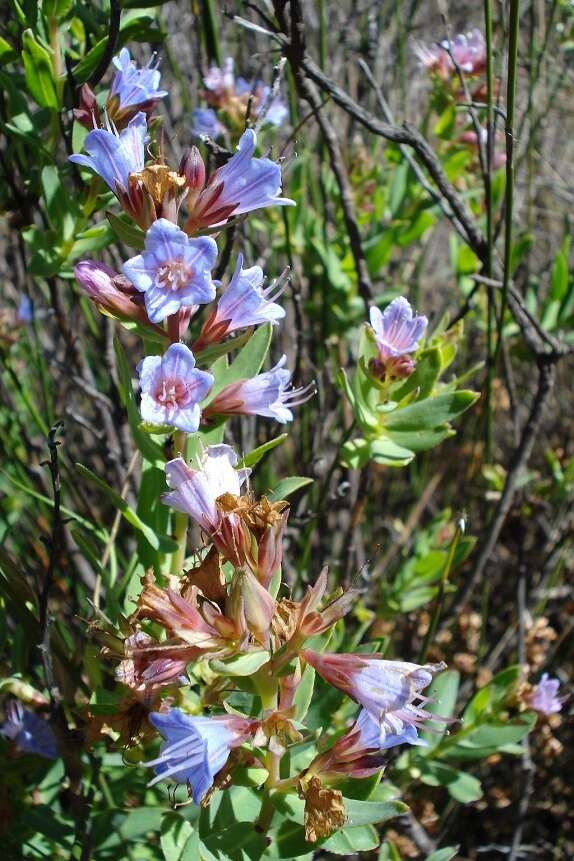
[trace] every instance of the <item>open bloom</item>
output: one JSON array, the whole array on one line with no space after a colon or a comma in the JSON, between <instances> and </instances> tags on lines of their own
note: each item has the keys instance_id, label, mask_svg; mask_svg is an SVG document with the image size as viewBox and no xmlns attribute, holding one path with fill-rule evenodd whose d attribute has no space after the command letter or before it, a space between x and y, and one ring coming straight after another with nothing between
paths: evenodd
<instances>
[{"instance_id":1,"label":"open bloom","mask_svg":"<svg viewBox=\"0 0 574 861\"><path fill-rule=\"evenodd\" d=\"M529 707L546 716L560 712L562 708L563 700L558 695L560 684L559 680L550 678L547 673L544 673L539 682L528 695L527 700Z\"/></svg>"},{"instance_id":2,"label":"open bloom","mask_svg":"<svg viewBox=\"0 0 574 861\"><path fill-rule=\"evenodd\" d=\"M210 404L205 415L231 415L235 414L256 415L274 419L283 424L294 419L291 408L307 401L316 391L313 383L306 387L290 388L291 372L284 368L287 358L284 354L275 367L250 379L239 380L225 387Z\"/></svg>"},{"instance_id":3,"label":"open bloom","mask_svg":"<svg viewBox=\"0 0 574 861\"><path fill-rule=\"evenodd\" d=\"M251 115L257 117L265 110L265 121L272 125L279 126L285 121L288 113L286 104L279 95L272 97L270 87L260 80L256 80L251 83L242 77L236 78L234 74L234 60L228 56L221 68L215 65L210 67L204 79L205 90L203 96L210 105L224 112L233 126L244 125L249 102L251 98ZM201 124L197 125L199 110L193 112L194 134L202 134ZM209 112L217 124L217 119L213 110ZM203 122L205 122L208 111L203 110Z\"/></svg>"},{"instance_id":4,"label":"open bloom","mask_svg":"<svg viewBox=\"0 0 574 861\"><path fill-rule=\"evenodd\" d=\"M214 140L223 134L224 128L217 118L216 113L210 108L197 108L192 111L192 119L193 123L192 130L193 135L198 136L205 136Z\"/></svg>"},{"instance_id":5,"label":"open bloom","mask_svg":"<svg viewBox=\"0 0 574 861\"><path fill-rule=\"evenodd\" d=\"M272 205L295 205L294 201L281 197L281 169L279 165L267 158L258 158L254 156L257 138L253 129L247 129L241 137L236 152L227 163L212 173L204 187L190 198L189 215L184 227L189 234L202 229L224 225L230 217L249 212Z\"/></svg>"},{"instance_id":6,"label":"open bloom","mask_svg":"<svg viewBox=\"0 0 574 861\"><path fill-rule=\"evenodd\" d=\"M162 356L148 356L139 363L137 369L140 376L141 400L141 414L144 421L158 425L170 425L188 433L194 433L198 430L201 414L200 403L207 395L213 385L214 379L212 375L195 367L195 359L190 349L183 344L173 343Z\"/></svg>"},{"instance_id":7,"label":"open bloom","mask_svg":"<svg viewBox=\"0 0 574 861\"><path fill-rule=\"evenodd\" d=\"M240 496L242 485L250 473L249 469L235 470L239 458L230 446L223 444L208 446L204 451L200 469L192 469L180 456L166 463L166 478L171 491L162 495L162 501L176 510L189 514L202 529L212 536L220 530L224 516L217 504L218 498L226 494Z\"/></svg>"},{"instance_id":8,"label":"open bloom","mask_svg":"<svg viewBox=\"0 0 574 861\"><path fill-rule=\"evenodd\" d=\"M486 45L482 32L476 28L465 34L457 34L452 41L444 40L437 45L427 46L421 43L415 43L415 52L420 62L429 72L438 74L441 78L446 79L455 73L455 62L466 75L477 75L484 71L486 64Z\"/></svg>"},{"instance_id":9,"label":"open bloom","mask_svg":"<svg viewBox=\"0 0 574 861\"><path fill-rule=\"evenodd\" d=\"M393 738L392 745L407 741L415 744L416 727L427 720L442 720L420 707L428 700L420 692L431 683L434 674L444 668L444 664L422 666L406 662L385 660L376 655L318 653L310 650L303 650L301 655L327 682L340 689L363 706L374 721L380 726L381 744L388 735Z\"/></svg>"},{"instance_id":10,"label":"open bloom","mask_svg":"<svg viewBox=\"0 0 574 861\"><path fill-rule=\"evenodd\" d=\"M71 162L89 168L102 178L113 192L120 198L122 192L127 193L129 188L129 177L131 173L139 172L144 168L145 158L145 145L148 139L146 116L144 112L138 112L121 133L107 119L107 129L93 129L85 138L84 148L89 155L75 154L68 157Z\"/></svg>"},{"instance_id":11,"label":"open bloom","mask_svg":"<svg viewBox=\"0 0 574 861\"><path fill-rule=\"evenodd\" d=\"M6 719L0 728L0 734L12 741L21 752L34 754L51 759L57 758L58 754L55 737L49 724L29 710L24 708L20 701L11 701L6 708Z\"/></svg>"},{"instance_id":12,"label":"open bloom","mask_svg":"<svg viewBox=\"0 0 574 861\"><path fill-rule=\"evenodd\" d=\"M212 313L206 321L194 346L197 351L210 343L221 341L226 336L237 330L269 322L276 326L285 315L285 310L273 300L279 297L286 287L286 282L283 278L263 289L264 278L263 269L257 265L243 270L243 256L239 255L234 273Z\"/></svg>"},{"instance_id":13,"label":"open bloom","mask_svg":"<svg viewBox=\"0 0 574 861\"><path fill-rule=\"evenodd\" d=\"M410 303L403 297L399 297L391 302L384 312L374 305L370 309L370 321L374 334L380 359L385 364L390 361L414 352L418 349L418 342L424 333L427 326L427 318L423 316L414 316Z\"/></svg>"},{"instance_id":14,"label":"open bloom","mask_svg":"<svg viewBox=\"0 0 574 861\"><path fill-rule=\"evenodd\" d=\"M157 324L181 309L212 301L215 297L215 287L211 278L211 271L215 263L218 251L215 241L209 237L190 238L174 224L166 219L161 218L154 222L146 233L145 246L143 253L127 261L123 267L124 273L137 290L145 294L145 305L150 319Z\"/></svg>"},{"instance_id":15,"label":"open bloom","mask_svg":"<svg viewBox=\"0 0 574 861\"><path fill-rule=\"evenodd\" d=\"M159 89L161 75L155 55L151 57L146 65L138 68L137 64L132 60L129 50L124 47L112 62L116 69L106 107L109 116L115 123L124 122L138 109L149 114L158 101L168 95L167 91Z\"/></svg>"},{"instance_id":16,"label":"open bloom","mask_svg":"<svg viewBox=\"0 0 574 861\"><path fill-rule=\"evenodd\" d=\"M187 715L176 707L165 713L152 713L149 717L150 722L157 728L165 740L158 758L144 764L155 767L156 777L147 785L151 786L164 779L170 778L178 783L187 784L194 802L199 805L213 784L215 776L225 765L232 749L241 745L250 737L255 722L235 715L224 715L211 717Z\"/></svg>"}]
</instances>

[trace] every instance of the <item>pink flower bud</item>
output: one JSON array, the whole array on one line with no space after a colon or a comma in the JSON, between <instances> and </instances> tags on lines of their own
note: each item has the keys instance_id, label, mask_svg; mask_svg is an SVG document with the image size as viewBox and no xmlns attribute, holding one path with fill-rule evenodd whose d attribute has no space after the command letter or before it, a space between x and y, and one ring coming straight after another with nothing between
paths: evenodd
<instances>
[{"instance_id":1,"label":"pink flower bud","mask_svg":"<svg viewBox=\"0 0 574 861\"><path fill-rule=\"evenodd\" d=\"M83 291L101 311L119 319L136 321L141 324L152 328L159 333L165 334L162 329L153 325L149 319L143 302L143 298L135 289L126 278L120 275L107 265L94 261L84 260L77 263L74 270L76 279Z\"/></svg>"}]
</instances>

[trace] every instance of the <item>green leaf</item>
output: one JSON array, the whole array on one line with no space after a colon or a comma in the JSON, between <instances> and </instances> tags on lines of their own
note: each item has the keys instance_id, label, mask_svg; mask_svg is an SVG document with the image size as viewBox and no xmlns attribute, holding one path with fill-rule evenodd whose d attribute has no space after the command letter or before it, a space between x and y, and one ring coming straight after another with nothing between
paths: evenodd
<instances>
[{"instance_id":1,"label":"green leaf","mask_svg":"<svg viewBox=\"0 0 574 861\"><path fill-rule=\"evenodd\" d=\"M311 703L314 689L315 679L315 669L308 664L303 673L300 681L296 689L293 699L293 704L295 711L294 718L299 721L303 721Z\"/></svg>"},{"instance_id":2,"label":"green leaf","mask_svg":"<svg viewBox=\"0 0 574 861\"><path fill-rule=\"evenodd\" d=\"M177 543L167 536L158 535L146 524L141 519L122 497L102 479L82 464L76 463L75 466L79 473L104 492L107 497L114 506L130 524L144 535L151 546L155 549L167 553L174 552L177 548Z\"/></svg>"},{"instance_id":3,"label":"green leaf","mask_svg":"<svg viewBox=\"0 0 574 861\"><path fill-rule=\"evenodd\" d=\"M192 836L193 838L194 830L190 823L179 814L172 812L165 812L161 821L160 834L160 843L165 861L191 861L196 856L190 855Z\"/></svg>"},{"instance_id":4,"label":"green leaf","mask_svg":"<svg viewBox=\"0 0 574 861\"><path fill-rule=\"evenodd\" d=\"M22 60L24 65L25 79L28 91L32 97L41 107L53 110L58 110L60 105L53 77L52 58L50 52L37 42L32 30L28 29L23 32L22 39L23 48L22 53Z\"/></svg>"},{"instance_id":5,"label":"green leaf","mask_svg":"<svg viewBox=\"0 0 574 861\"><path fill-rule=\"evenodd\" d=\"M427 857L426 861L450 861L457 855L459 850L459 846L450 846L437 850Z\"/></svg>"},{"instance_id":6,"label":"green leaf","mask_svg":"<svg viewBox=\"0 0 574 861\"><path fill-rule=\"evenodd\" d=\"M118 216L110 212L106 212L107 219L114 233L119 240L129 247L139 251L143 250L145 246L145 233L125 216Z\"/></svg>"},{"instance_id":7,"label":"green leaf","mask_svg":"<svg viewBox=\"0 0 574 861\"><path fill-rule=\"evenodd\" d=\"M271 502L275 502L286 498L302 488L314 482L312 478L300 476L293 476L281 480L277 483L268 497Z\"/></svg>"},{"instance_id":8,"label":"green leaf","mask_svg":"<svg viewBox=\"0 0 574 861\"><path fill-rule=\"evenodd\" d=\"M504 721L493 721L479 726L469 731L463 730L456 736L452 736L450 741L456 742L457 736L461 737L459 742L445 748L441 755L445 757L463 760L482 759L498 752L511 752L504 749L521 741L533 728L538 716L533 712L526 712L518 718Z\"/></svg>"},{"instance_id":9,"label":"green leaf","mask_svg":"<svg viewBox=\"0 0 574 861\"><path fill-rule=\"evenodd\" d=\"M468 773L457 770L438 761L425 761L420 767L422 782L430 786L441 786L447 789L452 798L462 803L466 804L480 799L483 794L480 781Z\"/></svg>"},{"instance_id":10,"label":"green leaf","mask_svg":"<svg viewBox=\"0 0 574 861\"><path fill-rule=\"evenodd\" d=\"M255 673L258 669L268 662L270 657L268 652L264 651L258 651L237 656L225 661L217 660L210 661L210 665L213 671L222 675L233 676L250 676Z\"/></svg>"},{"instance_id":11,"label":"green leaf","mask_svg":"<svg viewBox=\"0 0 574 861\"><path fill-rule=\"evenodd\" d=\"M345 828L337 832L324 842L320 842L321 848L338 855L349 856L359 852L366 852L375 849L379 846L380 840L377 832L373 826L369 825Z\"/></svg>"},{"instance_id":12,"label":"green leaf","mask_svg":"<svg viewBox=\"0 0 574 861\"><path fill-rule=\"evenodd\" d=\"M568 291L569 276L568 269L568 252L561 249L555 256L552 268L551 277L551 282L549 299L561 301L566 295Z\"/></svg>"},{"instance_id":13,"label":"green leaf","mask_svg":"<svg viewBox=\"0 0 574 861\"><path fill-rule=\"evenodd\" d=\"M398 444L412 450L412 452L417 453L428 450L436 446L448 438L455 435L455 431L449 427L415 431L406 432L402 431L391 431L387 429L387 433L388 437Z\"/></svg>"},{"instance_id":14,"label":"green leaf","mask_svg":"<svg viewBox=\"0 0 574 861\"><path fill-rule=\"evenodd\" d=\"M279 436L259 446L243 457L238 464L238 468L253 467L260 461L265 454L281 444L288 438L288 433L284 433Z\"/></svg>"},{"instance_id":15,"label":"green leaf","mask_svg":"<svg viewBox=\"0 0 574 861\"><path fill-rule=\"evenodd\" d=\"M387 436L382 436L370 443L370 454L373 461L378 464L394 467L400 467L405 466L413 460L414 456L413 451L399 445Z\"/></svg>"},{"instance_id":16,"label":"green leaf","mask_svg":"<svg viewBox=\"0 0 574 861\"><path fill-rule=\"evenodd\" d=\"M343 466L353 469L359 469L365 466L368 462L370 458L370 444L366 439L360 438L345 442L340 451L340 459Z\"/></svg>"},{"instance_id":17,"label":"green leaf","mask_svg":"<svg viewBox=\"0 0 574 861\"><path fill-rule=\"evenodd\" d=\"M385 802L367 801L343 798L347 815L346 827L352 827L369 824L376 824L385 822L395 817L403 815L408 811L408 806L400 801L389 801Z\"/></svg>"},{"instance_id":18,"label":"green leaf","mask_svg":"<svg viewBox=\"0 0 574 861\"><path fill-rule=\"evenodd\" d=\"M392 396L394 400L399 402L416 389L418 390L417 400L423 400L431 395L442 368L441 357L440 350L436 347L425 350L417 360L416 368L414 372L397 390L393 390Z\"/></svg>"},{"instance_id":19,"label":"green leaf","mask_svg":"<svg viewBox=\"0 0 574 861\"><path fill-rule=\"evenodd\" d=\"M460 680L460 673L455 670L448 670L438 674L434 679L426 695L431 699L430 703L426 707L427 712L449 718L453 716L457 698ZM432 726L432 731L421 732L421 736L431 748L437 746L448 725L435 722Z\"/></svg>"},{"instance_id":20,"label":"green leaf","mask_svg":"<svg viewBox=\"0 0 574 861\"><path fill-rule=\"evenodd\" d=\"M16 59L18 55L16 51L12 47L6 39L0 36L0 65L6 64Z\"/></svg>"},{"instance_id":21,"label":"green leaf","mask_svg":"<svg viewBox=\"0 0 574 861\"><path fill-rule=\"evenodd\" d=\"M405 407L384 415L384 427L397 431L411 431L430 430L450 421L455 418L471 406L480 397L477 393L465 390L438 395L420 402L416 402Z\"/></svg>"}]
</instances>

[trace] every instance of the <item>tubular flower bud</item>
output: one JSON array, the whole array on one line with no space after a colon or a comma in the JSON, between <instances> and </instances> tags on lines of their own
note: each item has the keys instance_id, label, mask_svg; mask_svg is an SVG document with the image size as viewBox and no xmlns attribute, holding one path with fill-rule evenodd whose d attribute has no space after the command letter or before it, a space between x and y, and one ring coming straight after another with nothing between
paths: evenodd
<instances>
[{"instance_id":1,"label":"tubular flower bud","mask_svg":"<svg viewBox=\"0 0 574 861\"><path fill-rule=\"evenodd\" d=\"M119 274L105 264L83 259L77 263L74 268L75 277L83 291L94 303L100 311L122 320L131 320L148 327L165 336L165 332L150 321L142 297L127 278Z\"/></svg>"},{"instance_id":2,"label":"tubular flower bud","mask_svg":"<svg viewBox=\"0 0 574 861\"><path fill-rule=\"evenodd\" d=\"M101 121L100 111L96 99L95 95L89 84L84 83L79 91L79 103L78 108L74 108L73 113L75 120L89 130L91 130L100 125Z\"/></svg>"},{"instance_id":3,"label":"tubular flower bud","mask_svg":"<svg viewBox=\"0 0 574 861\"><path fill-rule=\"evenodd\" d=\"M184 178L186 188L188 192L187 201L189 207L193 206L199 194L205 185L206 179L206 169L204 161L197 147L192 145L184 154L179 165L179 174Z\"/></svg>"}]
</instances>

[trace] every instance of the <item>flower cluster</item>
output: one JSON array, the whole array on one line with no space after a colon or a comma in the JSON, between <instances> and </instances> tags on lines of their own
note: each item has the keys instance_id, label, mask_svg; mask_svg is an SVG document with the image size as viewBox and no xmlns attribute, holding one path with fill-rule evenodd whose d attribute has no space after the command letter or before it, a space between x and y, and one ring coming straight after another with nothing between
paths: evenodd
<instances>
[{"instance_id":1,"label":"flower cluster","mask_svg":"<svg viewBox=\"0 0 574 861\"><path fill-rule=\"evenodd\" d=\"M275 324L284 317L284 310L276 302L285 286L285 281L264 288L264 273L259 266L244 268L241 254L232 277L216 301L219 282L213 277L219 250L215 239L204 232L225 227L231 218L272 205L292 205L292 201L281 196L281 168L273 160L256 157L257 134L247 129L240 139L236 154L209 176L199 150L193 146L185 153L177 170L161 162L146 164L146 149L149 139L147 115L166 93L159 89L160 73L153 61L138 70L126 49L114 61L117 70L110 89L104 127L91 130L83 143L87 154L73 154L69 160L96 173L116 196L124 209L145 232L142 251L124 263L120 274L101 262L83 260L76 265L75 274L80 286L100 310L123 321L135 322L171 342L162 356L147 356L138 365L141 394L141 413L144 424L193 433L203 424L229 414L261 415L284 423L293 419L292 408L313 395L313 385L292 389L285 356L269 371L222 388L202 416L201 404L207 399L216 381L210 372L196 367L197 354L239 330L267 323ZM180 341L203 305L215 304L196 336L191 349ZM211 93L218 93L213 69L209 77Z\"/></svg>"},{"instance_id":2,"label":"flower cluster","mask_svg":"<svg viewBox=\"0 0 574 861\"><path fill-rule=\"evenodd\" d=\"M486 91L483 77L487 62L487 50L485 40L481 31L475 28L465 34L458 34L451 40L445 39L431 46L420 42L414 42L414 52L421 67L425 69L437 85L439 93L460 104L467 104L467 94L460 85L460 75L473 89L470 95L474 103L484 103L486 99ZM480 165L480 150L486 150L488 138L487 128L473 123L463 122L463 113L458 110L456 119L454 141L458 147L464 147L470 154L474 165ZM494 145L500 141L500 135L493 132L492 155L492 167L495 171L506 163L506 155L504 151L498 151ZM475 117L481 112L477 111Z\"/></svg>"},{"instance_id":3,"label":"flower cluster","mask_svg":"<svg viewBox=\"0 0 574 861\"><path fill-rule=\"evenodd\" d=\"M293 203L281 195L281 166L255 154L257 139L253 129L243 132L235 155L209 175L198 148L189 148L176 170L160 159L147 164L150 112L164 95L155 61L139 69L124 50L117 58L103 128L95 128L85 137L85 154L72 155L70 161L99 175L140 230L137 251L117 272L104 263L83 260L75 266L78 283L100 311L132 326L146 338L146 355L138 362L142 432L170 434L162 503L171 509L175 545L169 574L161 565L144 573L133 613L118 626L98 628L104 655L117 660L115 676L121 691L114 714L100 718L88 709L89 739L115 732L126 746L161 734L161 748L145 765L155 771L150 786L166 779L185 786L195 804L208 804L214 790L231 785L239 766L252 763L266 771L265 790L268 796L279 787L305 798L305 834L312 843L344 825L346 812L340 791L332 786L345 778L370 776L383 768L386 750L400 744L425 745L418 732L432 716L424 691L444 665L423 665L385 659L379 654L325 652L331 628L347 614L358 597L353 589L328 597L326 569L298 601L284 591L281 581L290 503L276 495L256 496L250 488L250 469L218 432L227 416L258 415L285 423L293 420L293 409L313 395L314 385L292 388L285 355L268 371L233 372L226 378L228 355L240 340L249 342L249 328L277 325L286 315L278 301L286 285L284 277L267 287L261 266L247 266L240 253L230 279L221 283L217 274L218 237L232 218L266 207ZM307 766L282 779L281 761L288 750L312 737L299 714L296 695L304 675L315 672L360 708L332 745L318 751ZM392 381L409 375L427 323L401 297L382 312L373 306L370 316L379 377ZM253 88L234 78L229 61L223 70L212 68L206 79L206 101L229 115L244 110L252 93L255 110L280 123L284 112L257 81ZM241 713L229 698L239 690L252 693L253 703L249 713ZM185 694L193 674L206 682L195 704ZM186 539L192 528L196 539L192 556ZM200 325L195 324L205 306L210 306ZM183 340L191 327L190 347Z\"/></svg>"},{"instance_id":4,"label":"flower cluster","mask_svg":"<svg viewBox=\"0 0 574 861\"><path fill-rule=\"evenodd\" d=\"M227 57L222 68L215 65L211 66L204 78L204 89L202 94L209 107L205 108L197 108L192 112L193 132L196 136L205 136L215 139L224 134L228 125L231 129L243 127L249 110L253 117L261 119L273 126L280 127L286 120L288 113L287 106L279 95L273 94L270 87L260 80L249 82L243 77L235 77L233 58ZM218 113L224 118L223 124L218 117Z\"/></svg>"}]
</instances>

